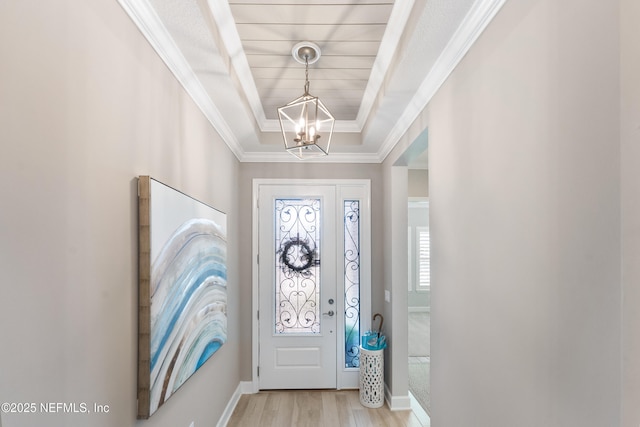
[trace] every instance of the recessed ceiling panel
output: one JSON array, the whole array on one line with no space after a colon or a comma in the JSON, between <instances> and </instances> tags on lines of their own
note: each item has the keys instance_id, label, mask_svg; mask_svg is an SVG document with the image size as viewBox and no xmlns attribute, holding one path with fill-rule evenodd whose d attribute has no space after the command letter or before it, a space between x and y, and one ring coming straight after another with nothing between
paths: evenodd
<instances>
[{"instance_id":1,"label":"recessed ceiling panel","mask_svg":"<svg viewBox=\"0 0 640 427\"><path fill-rule=\"evenodd\" d=\"M309 68L310 91L315 96L319 96L338 120L356 120L370 74L380 47L393 6L393 1L317 1L289 2L281 1L245 2L231 1L230 6L266 119L277 119L277 108L302 95L304 86L304 66L293 59L291 50L299 41L309 41L319 45L322 57Z\"/></svg>"}]
</instances>

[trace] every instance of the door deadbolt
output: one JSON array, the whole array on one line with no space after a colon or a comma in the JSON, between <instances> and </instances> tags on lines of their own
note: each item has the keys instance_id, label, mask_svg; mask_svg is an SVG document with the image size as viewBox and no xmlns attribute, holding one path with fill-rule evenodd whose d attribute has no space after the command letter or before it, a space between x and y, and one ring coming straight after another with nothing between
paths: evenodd
<instances>
[{"instance_id":1,"label":"door deadbolt","mask_svg":"<svg viewBox=\"0 0 640 427\"><path fill-rule=\"evenodd\" d=\"M334 304L334 299L330 298L328 301L329 304Z\"/></svg>"}]
</instances>

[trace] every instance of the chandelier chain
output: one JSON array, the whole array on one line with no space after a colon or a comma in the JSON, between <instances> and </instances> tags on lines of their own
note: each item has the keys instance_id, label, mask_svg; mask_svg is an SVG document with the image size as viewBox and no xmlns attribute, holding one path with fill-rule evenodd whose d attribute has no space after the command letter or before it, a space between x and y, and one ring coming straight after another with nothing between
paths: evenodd
<instances>
[{"instance_id":1,"label":"chandelier chain","mask_svg":"<svg viewBox=\"0 0 640 427\"><path fill-rule=\"evenodd\" d=\"M305 82L304 91L305 91L304 95L309 95L309 89L308 70L308 57L309 56L305 55Z\"/></svg>"}]
</instances>

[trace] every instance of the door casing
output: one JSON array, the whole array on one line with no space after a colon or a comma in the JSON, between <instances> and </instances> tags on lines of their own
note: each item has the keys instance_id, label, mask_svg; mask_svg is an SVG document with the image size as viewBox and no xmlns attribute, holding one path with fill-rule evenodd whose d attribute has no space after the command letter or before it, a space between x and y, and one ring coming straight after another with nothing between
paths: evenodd
<instances>
[{"instance_id":1,"label":"door casing","mask_svg":"<svg viewBox=\"0 0 640 427\"><path fill-rule=\"evenodd\" d=\"M259 361L259 323L258 319L259 299L259 271L258 264L259 242L259 217L258 210L260 185L268 185L316 186L331 185L336 186L337 201L356 198L361 201L360 224L361 229L360 238L360 332L370 329L371 323L371 203L370 179L341 179L337 180L327 179L253 179L252 206L253 215L252 228L252 381L251 388L254 393L259 391L258 365ZM358 368L344 369L344 359L340 355L343 346L338 342L338 349L337 388L358 388ZM344 322L339 322L338 336L344 337ZM338 284L338 295L344 291L344 284L341 280ZM337 276L344 275L344 268L340 269L340 262Z\"/></svg>"}]
</instances>

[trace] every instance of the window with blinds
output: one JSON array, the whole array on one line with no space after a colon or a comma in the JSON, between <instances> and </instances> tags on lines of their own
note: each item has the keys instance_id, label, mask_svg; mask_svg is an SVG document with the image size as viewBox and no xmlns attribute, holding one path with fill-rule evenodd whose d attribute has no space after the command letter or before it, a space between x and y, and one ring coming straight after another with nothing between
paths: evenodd
<instances>
[{"instance_id":1,"label":"window with blinds","mask_svg":"<svg viewBox=\"0 0 640 427\"><path fill-rule=\"evenodd\" d=\"M430 286L430 244L429 227L416 227L416 284L417 290L428 290Z\"/></svg>"}]
</instances>

